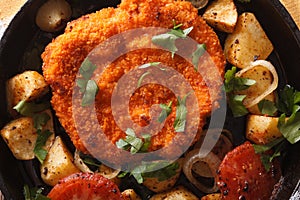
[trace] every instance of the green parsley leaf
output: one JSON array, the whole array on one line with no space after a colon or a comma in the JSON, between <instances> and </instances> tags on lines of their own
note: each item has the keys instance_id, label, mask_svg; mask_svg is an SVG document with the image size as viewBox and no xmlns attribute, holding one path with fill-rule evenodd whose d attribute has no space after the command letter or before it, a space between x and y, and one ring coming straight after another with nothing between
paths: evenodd
<instances>
[{"instance_id":1,"label":"green parsley leaf","mask_svg":"<svg viewBox=\"0 0 300 200\"><path fill-rule=\"evenodd\" d=\"M172 177L177 174L177 170L179 169L179 165L178 162L175 162L159 170L154 171L150 172L143 173L142 175L143 177L156 178L159 180L157 181L163 181L168 179Z\"/></svg>"},{"instance_id":2,"label":"green parsley leaf","mask_svg":"<svg viewBox=\"0 0 300 200\"><path fill-rule=\"evenodd\" d=\"M284 137L292 144L293 144L297 143L300 139L300 112L296 112L298 113L294 113L287 121L286 119L286 115L284 114L281 115L278 122L278 128Z\"/></svg>"},{"instance_id":3,"label":"green parsley leaf","mask_svg":"<svg viewBox=\"0 0 300 200\"><path fill-rule=\"evenodd\" d=\"M97 94L99 89L97 83L93 80L88 80L86 87L86 88L85 92L83 96L81 105L83 106L87 106L93 103L95 98Z\"/></svg>"},{"instance_id":4,"label":"green parsley leaf","mask_svg":"<svg viewBox=\"0 0 300 200\"><path fill-rule=\"evenodd\" d=\"M257 82L254 80L245 78L237 77L235 76L237 68L236 67L232 67L232 69L226 71L225 76L225 80L224 84L225 88L225 92L228 92L226 93L232 92L239 91L247 89L251 86L255 84Z\"/></svg>"},{"instance_id":5,"label":"green parsley leaf","mask_svg":"<svg viewBox=\"0 0 300 200\"><path fill-rule=\"evenodd\" d=\"M300 92L295 90L294 88L288 85L286 85L283 90L281 90L279 91L279 95L277 99L277 107L280 112L284 113L289 116L290 115L299 111L300 109Z\"/></svg>"},{"instance_id":6,"label":"green parsley leaf","mask_svg":"<svg viewBox=\"0 0 300 200\"><path fill-rule=\"evenodd\" d=\"M170 101L169 104L160 104L160 107L162 110L158 118L158 122L162 123L170 114L172 110L171 105L172 107L172 101Z\"/></svg>"},{"instance_id":7,"label":"green parsley leaf","mask_svg":"<svg viewBox=\"0 0 300 200\"><path fill-rule=\"evenodd\" d=\"M151 143L151 135L149 134L146 134L142 135L142 136L144 140L144 143L141 148L140 151L141 152L148 152L148 149Z\"/></svg>"},{"instance_id":8,"label":"green parsley leaf","mask_svg":"<svg viewBox=\"0 0 300 200\"><path fill-rule=\"evenodd\" d=\"M185 129L186 119L187 110L186 105L186 99L189 95L191 93L189 93L182 98L182 100L178 95L177 102L176 113L176 117L174 122L174 126L175 132L184 132Z\"/></svg>"},{"instance_id":9,"label":"green parsley leaf","mask_svg":"<svg viewBox=\"0 0 300 200\"><path fill-rule=\"evenodd\" d=\"M38 135L34 149L34 152L36 156L40 162L41 163L43 163L44 159L45 159L48 152L43 148L45 145L48 139L52 134L49 130L44 131L38 130L37 135L38 133Z\"/></svg>"},{"instance_id":10,"label":"green parsley leaf","mask_svg":"<svg viewBox=\"0 0 300 200\"><path fill-rule=\"evenodd\" d=\"M229 107L230 107L234 117L240 117L245 115L249 112L248 111L243 104L243 101L246 96L247 95L239 95L229 94L228 101Z\"/></svg>"},{"instance_id":11,"label":"green parsley leaf","mask_svg":"<svg viewBox=\"0 0 300 200\"><path fill-rule=\"evenodd\" d=\"M50 120L50 116L47 113L43 112L44 113L40 113L33 115L33 117L34 125L35 129L40 130L42 130L43 126L47 124L46 123Z\"/></svg>"},{"instance_id":12,"label":"green parsley leaf","mask_svg":"<svg viewBox=\"0 0 300 200\"><path fill-rule=\"evenodd\" d=\"M260 145L254 144L253 145L255 152L256 153L262 153L267 151L271 149L280 143L284 141L284 138L279 138L269 143L264 145Z\"/></svg>"},{"instance_id":13,"label":"green parsley leaf","mask_svg":"<svg viewBox=\"0 0 300 200\"><path fill-rule=\"evenodd\" d=\"M198 70L198 66L200 57L205 53L206 49L206 45L204 44L197 44L197 49L193 52L192 57L192 62L194 67L197 72Z\"/></svg>"},{"instance_id":14,"label":"green parsley leaf","mask_svg":"<svg viewBox=\"0 0 300 200\"><path fill-rule=\"evenodd\" d=\"M80 92L83 93L85 92L88 81L87 79L76 79L76 83L79 88L80 88Z\"/></svg>"},{"instance_id":15,"label":"green parsley leaf","mask_svg":"<svg viewBox=\"0 0 300 200\"><path fill-rule=\"evenodd\" d=\"M129 128L125 131L126 135L125 139L120 139L116 142L116 146L121 149L128 150L130 150L131 154L134 154L139 152L143 152L147 150L148 150L149 144L150 146L151 136L149 135L143 135L145 142L141 139L137 137L136 136L133 129Z\"/></svg>"},{"instance_id":16,"label":"green parsley leaf","mask_svg":"<svg viewBox=\"0 0 300 200\"><path fill-rule=\"evenodd\" d=\"M153 43L166 49L172 53L172 58L173 58L176 51L178 51L177 46L176 48L175 42L177 39L182 38L182 39L186 38L189 33L193 30L193 27L188 28L183 30L179 29L178 26L174 25L174 28L170 31L167 33L162 34L158 35L152 37L152 43Z\"/></svg>"},{"instance_id":17,"label":"green parsley leaf","mask_svg":"<svg viewBox=\"0 0 300 200\"><path fill-rule=\"evenodd\" d=\"M84 79L88 80L92 77L93 73L97 67L97 66L92 63L88 58L86 58L81 65L80 69L79 70L80 74L84 77Z\"/></svg>"},{"instance_id":18,"label":"green parsley leaf","mask_svg":"<svg viewBox=\"0 0 300 200\"><path fill-rule=\"evenodd\" d=\"M274 102L267 100L264 99L258 103L258 107L261 113L265 115L274 116L277 111L277 108Z\"/></svg>"},{"instance_id":19,"label":"green parsley leaf","mask_svg":"<svg viewBox=\"0 0 300 200\"><path fill-rule=\"evenodd\" d=\"M144 78L148 75L150 74L150 72L146 72L142 74L138 81L137 86L138 87L140 87Z\"/></svg>"},{"instance_id":20,"label":"green parsley leaf","mask_svg":"<svg viewBox=\"0 0 300 200\"><path fill-rule=\"evenodd\" d=\"M25 200L49 200L51 199L47 197L43 195L42 196L43 188L29 188L29 186L28 185L24 185L23 191L24 193Z\"/></svg>"},{"instance_id":21,"label":"green parsley leaf","mask_svg":"<svg viewBox=\"0 0 300 200\"><path fill-rule=\"evenodd\" d=\"M22 115L25 116L31 117L36 113L40 112L49 108L50 108L50 102L46 102L40 103L39 104L31 102L27 102L23 100L22 100L15 106L13 108Z\"/></svg>"}]
</instances>

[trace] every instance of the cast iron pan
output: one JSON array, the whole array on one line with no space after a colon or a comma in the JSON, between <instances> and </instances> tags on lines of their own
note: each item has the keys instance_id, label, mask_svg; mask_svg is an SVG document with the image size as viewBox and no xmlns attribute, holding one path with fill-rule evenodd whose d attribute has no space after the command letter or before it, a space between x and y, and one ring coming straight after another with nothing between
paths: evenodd
<instances>
[{"instance_id":1,"label":"cast iron pan","mask_svg":"<svg viewBox=\"0 0 300 200\"><path fill-rule=\"evenodd\" d=\"M35 24L35 16L38 9L45 0L29 0L22 8L15 17L4 34L0 44L0 129L11 119L6 109L5 92L5 83L7 79L26 69L31 69L41 71L41 63L40 54L43 50L44 46L60 33L51 34L40 31ZM276 67L280 76L280 87L282 87L286 82L300 90L300 82L298 78L300 77L300 32L288 13L278 0L251 0L251 3L236 3L239 13L249 11L254 13L263 27L274 46L275 50L269 58ZM18 200L24 198L22 193L24 184L28 184L31 186L38 186L42 185L34 169L34 161L25 162L16 160L13 156L1 136L0 141L0 188L6 199ZM287 153L282 162L283 174L280 185L274 193L274 199L289 199L300 178L300 144L288 147ZM115 6L121 2L117 0L96 0L82 1L70 0L73 10L73 17L74 19L83 14L92 12L108 6ZM191 185L185 184L191 190L200 195ZM221 41L224 40L224 35L220 34ZM182 183L186 182L184 177L180 179ZM231 123L228 126L236 125ZM242 126L240 131L243 132Z\"/></svg>"}]
</instances>

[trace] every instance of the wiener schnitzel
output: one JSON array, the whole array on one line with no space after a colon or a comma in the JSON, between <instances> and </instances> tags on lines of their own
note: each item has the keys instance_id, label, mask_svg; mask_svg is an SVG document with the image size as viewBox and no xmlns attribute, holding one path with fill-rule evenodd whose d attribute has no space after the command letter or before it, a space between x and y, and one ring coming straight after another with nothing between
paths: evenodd
<instances>
[{"instance_id":1,"label":"wiener schnitzel","mask_svg":"<svg viewBox=\"0 0 300 200\"><path fill-rule=\"evenodd\" d=\"M89 153L78 133L74 119L73 90L76 85L75 81L79 68L86 57L97 45L111 37L129 30L145 27L159 27L172 29L175 23L182 24L181 29L194 28L188 36L194 39L197 43L206 45L206 50L216 70L212 70L207 62L199 63L199 73L194 69L193 65L176 54L173 58L170 52L159 49L147 49L131 51L121 56L107 67L97 82L99 92L96 97L96 113L101 128L109 140L113 143L126 136L125 132L115 123L111 105L111 97L115 86L120 78L131 70L146 63L159 62L176 70L189 82L197 98L200 113L196 113L200 117L197 136L193 140L197 140L207 117L211 114L212 106L218 104L222 82L219 77L223 77L225 65L225 59L220 43L216 34L204 21L190 2L169 0L123 0L117 8L106 8L91 14L86 15L69 23L66 28L64 34L60 35L49 44L42 55L43 63L43 73L46 81L51 87L53 95L51 103L61 124L69 135L76 148L83 152ZM178 136L177 145L179 150L187 133L177 133L173 126L176 115L177 98L168 88L155 84L148 84L137 89L130 99L129 106L129 111L132 121L142 127L148 124L151 120L150 107L155 104L166 104L173 101L172 111L160 132L152 137L148 151L155 151L168 145L177 134ZM80 122L80 126L87 130L87 137L92 138L92 126L89 121ZM105 152L108 158L114 156L114 152ZM86 116L91 115L81 110L81 115ZM178 150L170 149L171 153ZM192 110L188 112L196 112Z\"/></svg>"}]
</instances>

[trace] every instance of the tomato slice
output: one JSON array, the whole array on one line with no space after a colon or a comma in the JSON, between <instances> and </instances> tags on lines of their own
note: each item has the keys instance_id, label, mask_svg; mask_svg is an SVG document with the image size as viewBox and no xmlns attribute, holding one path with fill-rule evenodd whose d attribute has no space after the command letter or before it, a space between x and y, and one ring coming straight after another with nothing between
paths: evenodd
<instances>
[{"instance_id":1,"label":"tomato slice","mask_svg":"<svg viewBox=\"0 0 300 200\"><path fill-rule=\"evenodd\" d=\"M245 143L237 147L232 151L227 154L221 163L218 173L217 180L217 184L221 191L222 195L222 199L228 199L232 200L235 199L239 200L252 199L269 199L272 193L274 185L278 182L281 174L279 164L278 162L274 163L273 164L269 172L267 172L261 161L260 155L255 153L253 146L250 142L245 142Z\"/></svg>"},{"instance_id":2,"label":"tomato slice","mask_svg":"<svg viewBox=\"0 0 300 200\"><path fill-rule=\"evenodd\" d=\"M61 180L58 184L53 187L48 196L52 200L109 200L123 200L120 192L118 187L115 183L99 174L95 173L94 174L90 173L75 173Z\"/></svg>"}]
</instances>

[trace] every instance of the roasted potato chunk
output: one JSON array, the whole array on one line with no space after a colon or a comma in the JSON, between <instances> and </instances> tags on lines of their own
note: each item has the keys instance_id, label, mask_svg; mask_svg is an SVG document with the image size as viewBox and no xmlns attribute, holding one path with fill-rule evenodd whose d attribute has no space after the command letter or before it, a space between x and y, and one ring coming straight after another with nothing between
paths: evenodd
<instances>
[{"instance_id":1,"label":"roasted potato chunk","mask_svg":"<svg viewBox=\"0 0 300 200\"><path fill-rule=\"evenodd\" d=\"M23 100L27 101L31 101L40 97L47 93L49 90L49 88L42 75L35 71L26 71L21 74L19 74L13 77L7 81L6 86L7 101L8 107L9 112L13 115L17 114L13 111L13 107Z\"/></svg>"},{"instance_id":2,"label":"roasted potato chunk","mask_svg":"<svg viewBox=\"0 0 300 200\"><path fill-rule=\"evenodd\" d=\"M129 189L125 190L121 193L124 200L141 200L141 198L136 193L133 189Z\"/></svg>"},{"instance_id":3,"label":"roasted potato chunk","mask_svg":"<svg viewBox=\"0 0 300 200\"><path fill-rule=\"evenodd\" d=\"M178 179L182 170L183 159L181 158L176 161L177 163L178 161L179 166L177 170L175 175L166 180L160 181L158 178L154 177L144 177L143 185L145 186L152 191L157 192L162 192L170 189L174 186Z\"/></svg>"},{"instance_id":4,"label":"roasted potato chunk","mask_svg":"<svg viewBox=\"0 0 300 200\"><path fill-rule=\"evenodd\" d=\"M199 198L182 186L178 186L169 191L163 193L157 194L151 197L150 200L179 200L177 199L184 200L198 200Z\"/></svg>"},{"instance_id":5,"label":"roasted potato chunk","mask_svg":"<svg viewBox=\"0 0 300 200\"><path fill-rule=\"evenodd\" d=\"M202 197L201 200L221 200L221 194L219 193L215 193L213 194L209 194L205 196Z\"/></svg>"},{"instance_id":6,"label":"roasted potato chunk","mask_svg":"<svg viewBox=\"0 0 300 200\"><path fill-rule=\"evenodd\" d=\"M237 22L238 15L236 7L233 1L234 0L216 0L211 3L207 8L203 15L204 20L211 26L219 30L224 32L231 33L233 32Z\"/></svg>"},{"instance_id":7,"label":"roasted potato chunk","mask_svg":"<svg viewBox=\"0 0 300 200\"><path fill-rule=\"evenodd\" d=\"M49 185L53 186L58 183L59 180L65 177L74 173L80 172L80 171L75 165L73 162L73 157L59 136L57 136L47 155L45 160L44 161L41 166L41 176L44 182Z\"/></svg>"},{"instance_id":8,"label":"roasted potato chunk","mask_svg":"<svg viewBox=\"0 0 300 200\"><path fill-rule=\"evenodd\" d=\"M244 68L250 65L251 62L257 59L263 60L267 58L273 50L273 46L271 42L264 31L254 15L254 14L246 12L240 15L237 22L235 29L233 33L228 35L226 39L224 47L224 51L226 58L228 62L240 68Z\"/></svg>"},{"instance_id":9,"label":"roasted potato chunk","mask_svg":"<svg viewBox=\"0 0 300 200\"><path fill-rule=\"evenodd\" d=\"M255 143L256 144L266 144L278 138L282 137L281 133L277 127L278 122L278 118L274 117L270 117L257 115L249 115L247 120L246 131L246 138Z\"/></svg>"},{"instance_id":10,"label":"roasted potato chunk","mask_svg":"<svg viewBox=\"0 0 300 200\"><path fill-rule=\"evenodd\" d=\"M38 136L37 131L34 127L34 120L30 117L22 117L8 123L1 131L1 134L7 144L15 157L20 160L29 160L35 158L34 150L35 144ZM54 133L53 126L52 116L50 111L45 111L52 117L43 128L43 130L48 130L53 133ZM54 134L52 134L48 139L44 148L48 150L52 144L54 140Z\"/></svg>"}]
</instances>

